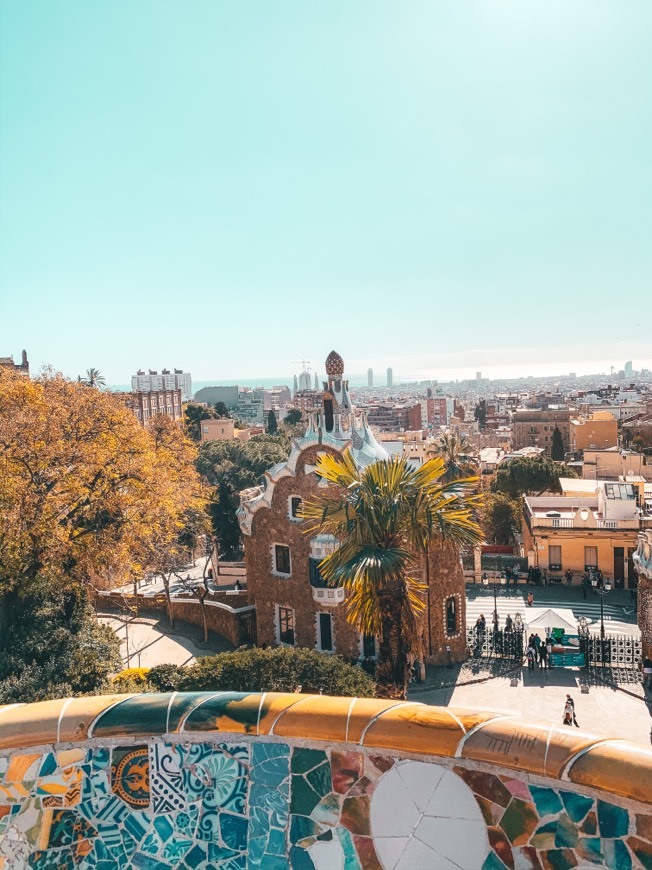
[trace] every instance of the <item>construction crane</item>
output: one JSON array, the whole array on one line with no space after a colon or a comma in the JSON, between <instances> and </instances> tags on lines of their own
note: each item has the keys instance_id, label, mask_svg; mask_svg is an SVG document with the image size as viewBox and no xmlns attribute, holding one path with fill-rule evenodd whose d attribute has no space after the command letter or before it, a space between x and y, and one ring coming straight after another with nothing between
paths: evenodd
<instances>
[{"instance_id":1,"label":"construction crane","mask_svg":"<svg viewBox=\"0 0 652 870\"><path fill-rule=\"evenodd\" d=\"M310 365L311 361L309 360L295 360L289 362L294 363L301 363L302 366L304 371L310 371Z\"/></svg>"}]
</instances>

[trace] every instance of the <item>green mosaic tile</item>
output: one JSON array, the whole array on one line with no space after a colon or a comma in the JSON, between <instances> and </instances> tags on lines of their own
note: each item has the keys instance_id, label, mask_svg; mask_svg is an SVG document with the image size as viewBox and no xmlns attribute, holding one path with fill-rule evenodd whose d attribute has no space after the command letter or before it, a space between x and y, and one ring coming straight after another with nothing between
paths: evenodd
<instances>
[{"instance_id":1,"label":"green mosaic tile","mask_svg":"<svg viewBox=\"0 0 652 870\"><path fill-rule=\"evenodd\" d=\"M352 835L349 831L343 828L339 828L337 834L344 853L344 867L348 870L362 870Z\"/></svg>"},{"instance_id":2,"label":"green mosaic tile","mask_svg":"<svg viewBox=\"0 0 652 870\"><path fill-rule=\"evenodd\" d=\"M292 777L290 811L294 814L309 816L320 801L321 797L307 782L303 776L297 775Z\"/></svg>"},{"instance_id":3,"label":"green mosaic tile","mask_svg":"<svg viewBox=\"0 0 652 870\"><path fill-rule=\"evenodd\" d=\"M632 866L632 860L631 855L625 843L621 840L602 839L603 850L606 866L612 870L631 870Z\"/></svg>"},{"instance_id":4,"label":"green mosaic tile","mask_svg":"<svg viewBox=\"0 0 652 870\"><path fill-rule=\"evenodd\" d=\"M629 832L629 815L627 810L607 802L598 800L597 812L598 816L599 829L601 837L612 838L626 836Z\"/></svg>"},{"instance_id":5,"label":"green mosaic tile","mask_svg":"<svg viewBox=\"0 0 652 870\"><path fill-rule=\"evenodd\" d=\"M530 791L540 817L544 817L548 815L554 815L560 812L563 808L561 800L559 796L554 790L531 785Z\"/></svg>"},{"instance_id":6,"label":"green mosaic tile","mask_svg":"<svg viewBox=\"0 0 652 870\"><path fill-rule=\"evenodd\" d=\"M314 809L311 815L314 820L325 824L336 825L339 821L341 810L341 799L338 795L331 793L323 798L320 802Z\"/></svg>"},{"instance_id":7,"label":"green mosaic tile","mask_svg":"<svg viewBox=\"0 0 652 870\"><path fill-rule=\"evenodd\" d=\"M251 697L252 693L240 692L217 692L210 699L199 704L195 708L186 718L183 727L185 732L212 731L217 729L216 720L221 717L226 716L243 725L247 733L255 732L258 723L259 709L259 704L238 705L245 699Z\"/></svg>"},{"instance_id":8,"label":"green mosaic tile","mask_svg":"<svg viewBox=\"0 0 652 870\"><path fill-rule=\"evenodd\" d=\"M167 726L167 716L170 694L144 694L131 697L109 708L99 715L93 725L92 736L98 738L109 736L154 735L165 734Z\"/></svg>"},{"instance_id":9,"label":"green mosaic tile","mask_svg":"<svg viewBox=\"0 0 652 870\"><path fill-rule=\"evenodd\" d=\"M367 796L355 798L345 798L343 802L341 817L341 825L355 835L367 836L371 835L369 813L370 801Z\"/></svg>"},{"instance_id":10,"label":"green mosaic tile","mask_svg":"<svg viewBox=\"0 0 652 870\"><path fill-rule=\"evenodd\" d=\"M222 838L225 844L232 849L238 852L246 850L247 839L248 823L245 818L240 817L226 813L220 813L220 823Z\"/></svg>"},{"instance_id":11,"label":"green mosaic tile","mask_svg":"<svg viewBox=\"0 0 652 870\"><path fill-rule=\"evenodd\" d=\"M482 866L481 870L505 870L506 866L508 867L514 865L506 865L498 858L494 852L489 852L487 857Z\"/></svg>"},{"instance_id":12,"label":"green mosaic tile","mask_svg":"<svg viewBox=\"0 0 652 870\"><path fill-rule=\"evenodd\" d=\"M559 817L557 831L555 837L555 848L574 848L578 841L578 832L575 825L566 813L562 813Z\"/></svg>"},{"instance_id":13,"label":"green mosaic tile","mask_svg":"<svg viewBox=\"0 0 652 870\"><path fill-rule=\"evenodd\" d=\"M554 848L558 825L558 821L555 819L544 824L537 828L530 840L530 845L539 850L545 850Z\"/></svg>"},{"instance_id":14,"label":"green mosaic tile","mask_svg":"<svg viewBox=\"0 0 652 870\"><path fill-rule=\"evenodd\" d=\"M330 792L332 788L331 773L330 764L327 762L320 765L306 774L306 779L311 786L321 798Z\"/></svg>"},{"instance_id":15,"label":"green mosaic tile","mask_svg":"<svg viewBox=\"0 0 652 870\"><path fill-rule=\"evenodd\" d=\"M566 811L573 822L578 823L584 819L592 808L594 803L593 799L585 796L570 792L560 791L559 793L563 802Z\"/></svg>"},{"instance_id":16,"label":"green mosaic tile","mask_svg":"<svg viewBox=\"0 0 652 870\"><path fill-rule=\"evenodd\" d=\"M293 870L315 870L315 866L307 851L294 846L290 850L290 865Z\"/></svg>"},{"instance_id":17,"label":"green mosaic tile","mask_svg":"<svg viewBox=\"0 0 652 870\"><path fill-rule=\"evenodd\" d=\"M580 839L576 847L576 854L583 859L596 863L602 863L603 857L601 846L601 840L596 837L586 837Z\"/></svg>"},{"instance_id":18,"label":"green mosaic tile","mask_svg":"<svg viewBox=\"0 0 652 870\"><path fill-rule=\"evenodd\" d=\"M291 762L291 772L294 774L304 774L321 764L329 762L326 753L321 750L317 750L301 748L297 748L292 751Z\"/></svg>"},{"instance_id":19,"label":"green mosaic tile","mask_svg":"<svg viewBox=\"0 0 652 870\"><path fill-rule=\"evenodd\" d=\"M537 826L538 820L534 805L526 803L514 797L510 802L501 820L500 825L513 845L522 845L526 844Z\"/></svg>"}]
</instances>

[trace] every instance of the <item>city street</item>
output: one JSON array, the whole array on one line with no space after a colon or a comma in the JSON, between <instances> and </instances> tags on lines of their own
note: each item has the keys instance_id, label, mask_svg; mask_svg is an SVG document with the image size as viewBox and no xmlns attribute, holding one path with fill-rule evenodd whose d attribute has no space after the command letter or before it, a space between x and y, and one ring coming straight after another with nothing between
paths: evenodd
<instances>
[{"instance_id":1,"label":"city street","mask_svg":"<svg viewBox=\"0 0 652 870\"><path fill-rule=\"evenodd\" d=\"M496 598L500 624L504 626L505 618L509 613L513 619L518 612L526 622L528 613L531 609L526 606L527 592L532 591L534 596L534 608L571 608L578 621L582 616L586 619L590 632L600 632L600 597L596 594L590 594L585 601L581 588L558 585L546 587L521 585L517 586L503 586L497 583ZM603 607L606 634L623 634L639 638L640 632L636 620L636 611L628 590L614 590L605 596ZM487 624L491 624L494 607L493 585L490 581L489 586L467 584L467 627L473 627L479 615L484 614Z\"/></svg>"}]
</instances>

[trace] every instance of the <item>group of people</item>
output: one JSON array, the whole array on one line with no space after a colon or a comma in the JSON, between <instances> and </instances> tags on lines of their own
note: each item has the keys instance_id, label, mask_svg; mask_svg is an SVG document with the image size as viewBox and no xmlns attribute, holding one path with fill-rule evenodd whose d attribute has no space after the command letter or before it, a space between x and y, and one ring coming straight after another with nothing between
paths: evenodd
<instances>
[{"instance_id":1,"label":"group of people","mask_svg":"<svg viewBox=\"0 0 652 870\"><path fill-rule=\"evenodd\" d=\"M539 637L538 633L530 634L526 651L526 657L529 671L534 671L537 664L543 669L548 669L550 666L550 656L552 652L552 639L548 636L543 640Z\"/></svg>"}]
</instances>

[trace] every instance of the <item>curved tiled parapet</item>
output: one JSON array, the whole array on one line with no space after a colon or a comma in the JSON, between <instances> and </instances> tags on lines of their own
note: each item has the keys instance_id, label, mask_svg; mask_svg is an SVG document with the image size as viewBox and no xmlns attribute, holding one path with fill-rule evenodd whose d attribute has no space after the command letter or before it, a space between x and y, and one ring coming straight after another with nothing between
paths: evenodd
<instances>
[{"instance_id":1,"label":"curved tiled parapet","mask_svg":"<svg viewBox=\"0 0 652 870\"><path fill-rule=\"evenodd\" d=\"M276 693L203 692L99 696L0 707L0 753L49 744L64 744L129 738L146 740L150 737L212 734L223 740L232 735L268 736L278 738L334 744L352 744L397 755L457 759L599 790L614 797L652 806L652 751L617 738L606 739L578 730L541 724L492 712L428 706L420 703Z\"/></svg>"}]
</instances>

